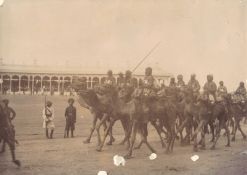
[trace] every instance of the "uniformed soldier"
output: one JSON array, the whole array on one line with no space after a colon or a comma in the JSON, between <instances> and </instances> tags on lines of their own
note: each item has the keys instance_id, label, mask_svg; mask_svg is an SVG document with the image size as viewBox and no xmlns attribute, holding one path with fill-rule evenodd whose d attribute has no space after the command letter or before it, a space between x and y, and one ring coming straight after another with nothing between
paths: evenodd
<instances>
[{"instance_id":1,"label":"uniformed soldier","mask_svg":"<svg viewBox=\"0 0 247 175\"><path fill-rule=\"evenodd\" d=\"M217 96L219 97L223 97L227 95L227 89L224 85L224 83L225 82L221 81L219 82L219 86L217 90Z\"/></svg>"},{"instance_id":2,"label":"uniformed soldier","mask_svg":"<svg viewBox=\"0 0 247 175\"><path fill-rule=\"evenodd\" d=\"M52 106L52 102L47 100L46 105L42 112L43 124L43 128L45 129L46 133L46 137L51 139L53 138L54 128L55 130L54 119L54 108ZM49 130L51 130L50 135L49 134Z\"/></svg>"},{"instance_id":3,"label":"uniformed soldier","mask_svg":"<svg viewBox=\"0 0 247 175\"><path fill-rule=\"evenodd\" d=\"M142 86L143 86L143 95L146 96L154 96L155 94L155 80L152 74L152 69L151 67L147 67L145 70L145 75Z\"/></svg>"},{"instance_id":4,"label":"uniformed soldier","mask_svg":"<svg viewBox=\"0 0 247 175\"><path fill-rule=\"evenodd\" d=\"M175 88L176 86L175 78L173 76L170 80L169 88L170 87L171 88Z\"/></svg>"},{"instance_id":5,"label":"uniformed soldier","mask_svg":"<svg viewBox=\"0 0 247 175\"><path fill-rule=\"evenodd\" d=\"M200 88L201 88L199 83L197 79L196 81L196 75L194 74L192 74L190 79L188 83L188 88L192 90L194 98L195 100L199 95Z\"/></svg>"},{"instance_id":6,"label":"uniformed soldier","mask_svg":"<svg viewBox=\"0 0 247 175\"><path fill-rule=\"evenodd\" d=\"M132 72L129 70L128 69L125 73L124 84L124 89L126 93L126 99L128 102L131 98L131 96L135 89L134 79L132 77Z\"/></svg>"},{"instance_id":7,"label":"uniformed soldier","mask_svg":"<svg viewBox=\"0 0 247 175\"><path fill-rule=\"evenodd\" d=\"M104 84L110 86L115 86L116 84L114 76L113 78L113 74L112 70L110 70L107 72L107 76L105 80Z\"/></svg>"},{"instance_id":8,"label":"uniformed soldier","mask_svg":"<svg viewBox=\"0 0 247 175\"><path fill-rule=\"evenodd\" d=\"M76 120L76 108L72 105L74 104L74 100L73 98L69 98L68 101L69 106L67 107L65 111L66 125L65 129L64 138L70 137L69 136L69 132L71 129L71 135L72 139L74 136L73 132L74 132Z\"/></svg>"},{"instance_id":9,"label":"uniformed soldier","mask_svg":"<svg viewBox=\"0 0 247 175\"><path fill-rule=\"evenodd\" d=\"M213 97L215 102L216 100L216 96L217 86L215 82L213 80L213 75L207 75L207 81L204 86L204 92L207 96L209 98L211 94Z\"/></svg>"},{"instance_id":10,"label":"uniformed soldier","mask_svg":"<svg viewBox=\"0 0 247 175\"><path fill-rule=\"evenodd\" d=\"M151 67L147 67L145 70L145 75L143 85L145 88L150 88L150 89L154 88L154 82L155 80L152 74L152 68Z\"/></svg>"},{"instance_id":11,"label":"uniformed soldier","mask_svg":"<svg viewBox=\"0 0 247 175\"><path fill-rule=\"evenodd\" d=\"M7 99L3 99L2 101L4 105L3 110L4 113L8 118L10 122L16 117L16 113L14 109L10 107L9 106L9 100Z\"/></svg>"},{"instance_id":12,"label":"uniformed soldier","mask_svg":"<svg viewBox=\"0 0 247 175\"><path fill-rule=\"evenodd\" d=\"M117 85L119 89L123 88L124 84L125 84L125 80L124 76L122 72L121 71L118 75L119 77L118 78Z\"/></svg>"},{"instance_id":13,"label":"uniformed soldier","mask_svg":"<svg viewBox=\"0 0 247 175\"><path fill-rule=\"evenodd\" d=\"M185 83L183 79L183 75L179 74L177 77L177 82L176 86L180 89L184 87L185 85Z\"/></svg>"},{"instance_id":14,"label":"uniformed soldier","mask_svg":"<svg viewBox=\"0 0 247 175\"><path fill-rule=\"evenodd\" d=\"M247 94L247 93L244 82L240 82L239 86L235 92L236 95L240 95L242 99L245 99Z\"/></svg>"}]
</instances>

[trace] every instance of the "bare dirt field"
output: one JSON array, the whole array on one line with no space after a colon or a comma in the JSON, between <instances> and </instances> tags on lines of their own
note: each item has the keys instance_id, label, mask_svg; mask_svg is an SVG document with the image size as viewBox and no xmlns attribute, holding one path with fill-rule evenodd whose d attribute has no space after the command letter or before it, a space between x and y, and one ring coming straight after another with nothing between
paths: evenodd
<instances>
[{"instance_id":1,"label":"bare dirt field","mask_svg":"<svg viewBox=\"0 0 247 175\"><path fill-rule=\"evenodd\" d=\"M113 164L113 156L117 154L120 155L125 155L127 146L117 145L123 137L123 131L118 121L114 127L113 134L117 141L111 146L105 146L102 152L96 152L96 136L95 133L90 144L82 144L88 134L91 126L92 119L89 112L85 109L81 108L77 103L75 104L78 112L76 125L75 138L63 138L65 122L64 113L68 97L47 97L53 102L55 110L55 121L56 129L54 135L54 139L50 140L46 139L42 127L42 121L41 112L44 105L44 96L17 96L2 96L10 99L10 105L18 112L14 122L16 129L16 137L20 144L16 147L16 156L22 162L22 166L18 168L11 162L11 158L8 148L6 152L0 155L0 174L3 175L64 175L95 175L101 170L105 170L111 175L169 175L175 175L179 174L188 175L242 175L247 174L247 154L240 154L247 149L247 141L244 141L239 133L237 134L236 141L231 143L231 147L225 147L226 137L220 137L216 150L210 150L209 136L207 136L207 149L194 153L191 146L181 147L177 140L174 149L174 153L167 155L161 147L158 137L152 126L149 126L150 133L148 138L153 146L157 151L158 158L154 160L149 160L150 151L144 146L139 150L134 151L134 158L127 161L125 166L117 167ZM199 155L200 159L194 162L189 158L195 154ZM247 134L247 126L242 124L244 130Z\"/></svg>"}]
</instances>

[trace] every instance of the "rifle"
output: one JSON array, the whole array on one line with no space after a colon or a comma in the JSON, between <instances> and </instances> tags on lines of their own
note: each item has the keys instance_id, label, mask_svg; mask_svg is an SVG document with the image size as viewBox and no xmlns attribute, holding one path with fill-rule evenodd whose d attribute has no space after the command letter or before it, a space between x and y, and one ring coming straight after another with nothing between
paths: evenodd
<instances>
[{"instance_id":1,"label":"rifle","mask_svg":"<svg viewBox=\"0 0 247 175\"><path fill-rule=\"evenodd\" d=\"M134 70L133 68L132 73L145 61L148 56L150 56L153 51L160 45L161 41L159 41L148 53L148 54L144 56L144 57L136 66L135 68L134 66Z\"/></svg>"}]
</instances>

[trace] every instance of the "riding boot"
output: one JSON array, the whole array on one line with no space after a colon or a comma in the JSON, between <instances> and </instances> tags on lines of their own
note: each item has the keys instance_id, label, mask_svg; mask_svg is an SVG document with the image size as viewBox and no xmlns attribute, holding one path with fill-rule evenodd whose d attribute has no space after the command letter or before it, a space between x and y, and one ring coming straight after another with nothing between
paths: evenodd
<instances>
[{"instance_id":1,"label":"riding boot","mask_svg":"<svg viewBox=\"0 0 247 175\"><path fill-rule=\"evenodd\" d=\"M49 139L49 136L48 129L46 129L46 138Z\"/></svg>"},{"instance_id":2,"label":"riding boot","mask_svg":"<svg viewBox=\"0 0 247 175\"><path fill-rule=\"evenodd\" d=\"M53 137L53 134L54 130L52 128L50 135L50 139L54 138Z\"/></svg>"}]
</instances>

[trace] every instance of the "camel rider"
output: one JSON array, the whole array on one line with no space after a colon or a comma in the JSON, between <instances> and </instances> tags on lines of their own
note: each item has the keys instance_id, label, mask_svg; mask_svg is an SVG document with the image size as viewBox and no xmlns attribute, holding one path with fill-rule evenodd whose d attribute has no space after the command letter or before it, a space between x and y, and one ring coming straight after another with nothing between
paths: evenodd
<instances>
[{"instance_id":1,"label":"camel rider","mask_svg":"<svg viewBox=\"0 0 247 175\"><path fill-rule=\"evenodd\" d=\"M224 83L225 82L221 81L219 82L219 86L217 90L217 96L222 99L227 95L227 89L224 85Z\"/></svg>"},{"instance_id":2,"label":"camel rider","mask_svg":"<svg viewBox=\"0 0 247 175\"><path fill-rule=\"evenodd\" d=\"M210 100L214 100L215 103L216 99L216 95L217 87L216 83L213 81L213 75L207 75L207 81L204 86L204 92L207 96L209 99ZM210 99L210 96L214 97L212 98L214 99Z\"/></svg>"},{"instance_id":3,"label":"camel rider","mask_svg":"<svg viewBox=\"0 0 247 175\"><path fill-rule=\"evenodd\" d=\"M135 88L134 79L132 77L132 72L129 70L128 69L125 73L124 84L124 89L126 93L126 99L127 101L131 99L131 94L134 92Z\"/></svg>"},{"instance_id":4,"label":"camel rider","mask_svg":"<svg viewBox=\"0 0 247 175\"><path fill-rule=\"evenodd\" d=\"M177 88L182 89L185 85L185 83L183 79L183 75L179 74L177 77L177 85L176 83Z\"/></svg>"},{"instance_id":5,"label":"camel rider","mask_svg":"<svg viewBox=\"0 0 247 175\"><path fill-rule=\"evenodd\" d=\"M118 89L120 89L124 87L124 83L125 81L124 76L122 72L121 72L117 75L119 76L117 81L117 85Z\"/></svg>"},{"instance_id":6,"label":"camel rider","mask_svg":"<svg viewBox=\"0 0 247 175\"><path fill-rule=\"evenodd\" d=\"M176 88L176 84L175 79L173 76L170 80L170 82L169 87L172 88Z\"/></svg>"},{"instance_id":7,"label":"camel rider","mask_svg":"<svg viewBox=\"0 0 247 175\"><path fill-rule=\"evenodd\" d=\"M246 98L247 92L245 87L244 82L240 82L239 86L235 92L235 94L240 96L241 100L246 100Z\"/></svg>"},{"instance_id":8,"label":"camel rider","mask_svg":"<svg viewBox=\"0 0 247 175\"><path fill-rule=\"evenodd\" d=\"M116 85L115 80L114 76L113 78L113 74L112 70L110 70L107 72L107 76L105 80L104 85L106 85L111 87Z\"/></svg>"},{"instance_id":9,"label":"camel rider","mask_svg":"<svg viewBox=\"0 0 247 175\"><path fill-rule=\"evenodd\" d=\"M177 92L178 89L176 85L175 79L173 76L170 80L170 82L169 86L166 91L167 96L169 96L173 102L176 102L177 100L177 94L178 90Z\"/></svg>"},{"instance_id":10,"label":"camel rider","mask_svg":"<svg viewBox=\"0 0 247 175\"><path fill-rule=\"evenodd\" d=\"M146 96L154 96L155 94L155 80L152 74L152 69L151 67L147 67L145 70L145 75L144 80L142 86L143 84L143 95Z\"/></svg>"},{"instance_id":11,"label":"camel rider","mask_svg":"<svg viewBox=\"0 0 247 175\"><path fill-rule=\"evenodd\" d=\"M188 88L192 90L194 99L195 100L198 98L200 89L201 88L199 83L197 79L196 81L196 75L194 74L192 74L190 79L188 83Z\"/></svg>"}]
</instances>

